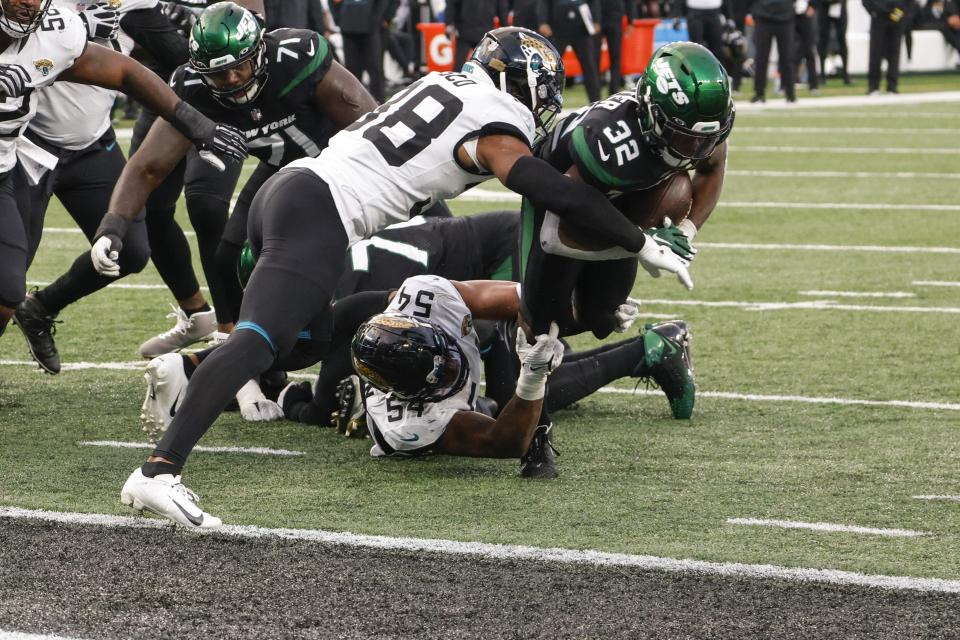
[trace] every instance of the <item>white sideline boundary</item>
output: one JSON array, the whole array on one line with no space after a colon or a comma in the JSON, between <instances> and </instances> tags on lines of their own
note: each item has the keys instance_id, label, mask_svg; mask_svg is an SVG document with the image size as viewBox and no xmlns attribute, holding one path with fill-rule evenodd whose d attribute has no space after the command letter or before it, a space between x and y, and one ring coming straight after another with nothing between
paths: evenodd
<instances>
[{"instance_id":1,"label":"white sideline boundary","mask_svg":"<svg viewBox=\"0 0 960 640\"><path fill-rule=\"evenodd\" d=\"M193 450L209 453L234 453L263 455L283 457L296 457L305 456L306 452L300 451L259 447L212 446L201 446L195 446ZM79 441L78 446L87 446L111 448L140 449L154 450L155 445L148 443L117 441Z\"/></svg>"},{"instance_id":2,"label":"white sideline boundary","mask_svg":"<svg viewBox=\"0 0 960 640\"><path fill-rule=\"evenodd\" d=\"M896 299L915 298L917 294L910 292L895 291L891 292L869 292L847 291L813 290L803 290L798 292L799 295L815 297L837 297L860 298L887 298Z\"/></svg>"},{"instance_id":3,"label":"white sideline boundary","mask_svg":"<svg viewBox=\"0 0 960 640\"><path fill-rule=\"evenodd\" d=\"M960 495L915 495L911 497L918 500L937 501L947 501L960 502Z\"/></svg>"},{"instance_id":4,"label":"white sideline boundary","mask_svg":"<svg viewBox=\"0 0 960 640\"><path fill-rule=\"evenodd\" d=\"M249 539L272 538L306 541L353 547L474 557L496 560L521 560L567 564L584 564L596 566L616 566L674 573L784 580L805 583L820 583L925 592L960 593L960 580L899 576L874 575L827 569L782 567L774 565L729 563L583 550L495 544L446 540L363 535L346 532L332 532L306 529L264 528L254 526L226 525L211 532L190 532L199 535L223 535ZM99 514L65 513L0 506L0 518L38 520L67 524L119 528L160 529L171 527L166 521Z\"/></svg>"},{"instance_id":5,"label":"white sideline boundary","mask_svg":"<svg viewBox=\"0 0 960 640\"><path fill-rule=\"evenodd\" d=\"M960 403L946 403L922 401L853 399L833 397L814 397L791 395L751 394L732 392L698 390L697 395L701 398L708 397L712 398L761 402L794 402L798 403L859 406L893 407L932 410L960 411ZM146 366L147 361L129 361L131 362L75 363L64 363L63 370L103 369L108 370L140 370ZM663 394L659 390L631 389L607 386L599 389L597 393L642 395L659 397ZM30 360L0 360L0 366L22 366L37 367L36 363ZM304 373L290 373L289 378L313 380L317 375Z\"/></svg>"},{"instance_id":6,"label":"white sideline boundary","mask_svg":"<svg viewBox=\"0 0 960 640\"><path fill-rule=\"evenodd\" d=\"M925 286L948 287L960 287L960 282L944 281L928 281L918 280L911 283L916 286Z\"/></svg>"},{"instance_id":7,"label":"white sideline boundary","mask_svg":"<svg viewBox=\"0 0 960 640\"><path fill-rule=\"evenodd\" d=\"M895 528L878 528L819 522L814 523L773 519L739 518L729 518L725 521L729 524L740 525L773 527L777 528L811 530L815 531L851 533L889 537L922 537L934 535L929 532Z\"/></svg>"},{"instance_id":8,"label":"white sideline boundary","mask_svg":"<svg viewBox=\"0 0 960 640\"><path fill-rule=\"evenodd\" d=\"M82 640L78 638L56 635L36 634L11 631L0 630L0 640Z\"/></svg>"}]
</instances>

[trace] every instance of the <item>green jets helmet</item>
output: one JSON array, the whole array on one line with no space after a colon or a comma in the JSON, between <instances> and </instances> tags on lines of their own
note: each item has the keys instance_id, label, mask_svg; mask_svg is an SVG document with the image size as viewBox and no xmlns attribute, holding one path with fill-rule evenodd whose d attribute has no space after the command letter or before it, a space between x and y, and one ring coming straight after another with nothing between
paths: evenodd
<instances>
[{"instance_id":1,"label":"green jets helmet","mask_svg":"<svg viewBox=\"0 0 960 640\"><path fill-rule=\"evenodd\" d=\"M727 72L714 55L703 46L689 42L666 44L654 52L636 88L636 98L639 104L641 130L647 145L654 149L668 165L681 169L688 169L712 154L716 146L726 139L732 129L735 113Z\"/></svg>"},{"instance_id":2,"label":"green jets helmet","mask_svg":"<svg viewBox=\"0 0 960 640\"><path fill-rule=\"evenodd\" d=\"M189 43L189 65L199 73L207 88L217 100L229 106L243 105L256 99L267 81L267 67L262 27L252 12L232 2L219 2L210 6L201 13L191 31ZM214 81L223 78L224 72L249 66L249 77L240 84L227 86Z\"/></svg>"},{"instance_id":3,"label":"green jets helmet","mask_svg":"<svg viewBox=\"0 0 960 640\"><path fill-rule=\"evenodd\" d=\"M240 255L238 256L237 271L238 279L242 289L245 289L256 265L257 260L254 255L252 247L248 239L243 245Z\"/></svg>"}]
</instances>

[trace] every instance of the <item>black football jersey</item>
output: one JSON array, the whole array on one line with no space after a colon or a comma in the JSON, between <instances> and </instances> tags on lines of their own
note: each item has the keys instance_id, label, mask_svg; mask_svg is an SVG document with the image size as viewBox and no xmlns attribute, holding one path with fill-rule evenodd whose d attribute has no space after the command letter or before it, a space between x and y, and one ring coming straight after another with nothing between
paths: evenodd
<instances>
[{"instance_id":1,"label":"black football jersey","mask_svg":"<svg viewBox=\"0 0 960 640\"><path fill-rule=\"evenodd\" d=\"M347 255L344 271L337 288L336 297L341 298L357 292L383 290L399 287L406 278L418 275L431 274L454 280L492 279L497 280L517 280L516 257L520 218L516 211L484 213L472 216L443 218L416 216L408 221L389 226L371 237L352 245Z\"/></svg>"},{"instance_id":2,"label":"black football jersey","mask_svg":"<svg viewBox=\"0 0 960 640\"><path fill-rule=\"evenodd\" d=\"M180 97L216 122L233 125L245 133L250 154L270 165L283 166L299 158L318 156L334 131L333 125L315 106L314 95L315 87L325 76L333 62L332 48L324 37L313 31L284 28L265 33L267 74L265 85L256 100L243 105L227 106L217 101L207 89L199 74L186 64L178 68L171 79L171 86Z\"/></svg>"},{"instance_id":3,"label":"black football jersey","mask_svg":"<svg viewBox=\"0 0 960 640\"><path fill-rule=\"evenodd\" d=\"M540 144L536 151L539 157L562 172L575 165L584 180L609 196L625 192L650 188L678 171L665 164L658 155L644 143L637 112L638 104L632 92L624 91L583 108L564 118Z\"/></svg>"}]
</instances>

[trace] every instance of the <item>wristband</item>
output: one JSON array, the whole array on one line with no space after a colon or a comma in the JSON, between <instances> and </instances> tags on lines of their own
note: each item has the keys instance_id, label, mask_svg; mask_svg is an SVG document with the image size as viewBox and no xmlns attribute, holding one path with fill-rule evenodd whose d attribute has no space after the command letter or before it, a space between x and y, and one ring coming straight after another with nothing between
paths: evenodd
<instances>
[{"instance_id":1,"label":"wristband","mask_svg":"<svg viewBox=\"0 0 960 640\"><path fill-rule=\"evenodd\" d=\"M687 218L684 218L677 226L687 237L691 242L697 234L698 230L695 224Z\"/></svg>"},{"instance_id":2,"label":"wristband","mask_svg":"<svg viewBox=\"0 0 960 640\"><path fill-rule=\"evenodd\" d=\"M544 397L547 378L546 372L542 373L536 373L526 370L522 370L518 378L515 393L516 396L523 400L530 401L535 401L540 400Z\"/></svg>"},{"instance_id":3,"label":"wristband","mask_svg":"<svg viewBox=\"0 0 960 640\"><path fill-rule=\"evenodd\" d=\"M189 140L194 141L207 137L216 126L213 122L194 107L181 99L175 106L173 117L169 119L170 124L172 125Z\"/></svg>"},{"instance_id":4,"label":"wristband","mask_svg":"<svg viewBox=\"0 0 960 640\"><path fill-rule=\"evenodd\" d=\"M123 239L127 232L130 223L127 219L117 214L108 212L102 219L95 235L94 241L105 236L113 236L119 239Z\"/></svg>"}]
</instances>

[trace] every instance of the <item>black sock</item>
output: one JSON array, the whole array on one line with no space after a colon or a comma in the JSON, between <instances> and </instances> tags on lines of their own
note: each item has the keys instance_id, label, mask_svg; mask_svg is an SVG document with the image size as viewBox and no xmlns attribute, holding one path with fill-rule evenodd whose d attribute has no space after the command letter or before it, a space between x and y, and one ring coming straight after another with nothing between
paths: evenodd
<instances>
[{"instance_id":1,"label":"black sock","mask_svg":"<svg viewBox=\"0 0 960 640\"><path fill-rule=\"evenodd\" d=\"M180 475L183 467L165 462L161 462L145 462L141 467L141 471L144 476L152 479L158 475L166 474L170 474L175 476Z\"/></svg>"},{"instance_id":2,"label":"black sock","mask_svg":"<svg viewBox=\"0 0 960 640\"><path fill-rule=\"evenodd\" d=\"M188 380L190 379L197 367L189 356L181 356L183 361L184 372Z\"/></svg>"},{"instance_id":3,"label":"black sock","mask_svg":"<svg viewBox=\"0 0 960 640\"><path fill-rule=\"evenodd\" d=\"M181 306L181 308L185 313L189 317L197 313L208 312L212 310L208 303L205 302L201 307L194 309L186 309Z\"/></svg>"},{"instance_id":4,"label":"black sock","mask_svg":"<svg viewBox=\"0 0 960 640\"><path fill-rule=\"evenodd\" d=\"M592 394L603 386L617 379L631 375L633 371L644 355L643 339L639 337L618 343L614 348L604 350L591 357L578 359L569 363L565 362L549 377L545 406L550 411L556 411Z\"/></svg>"}]
</instances>

